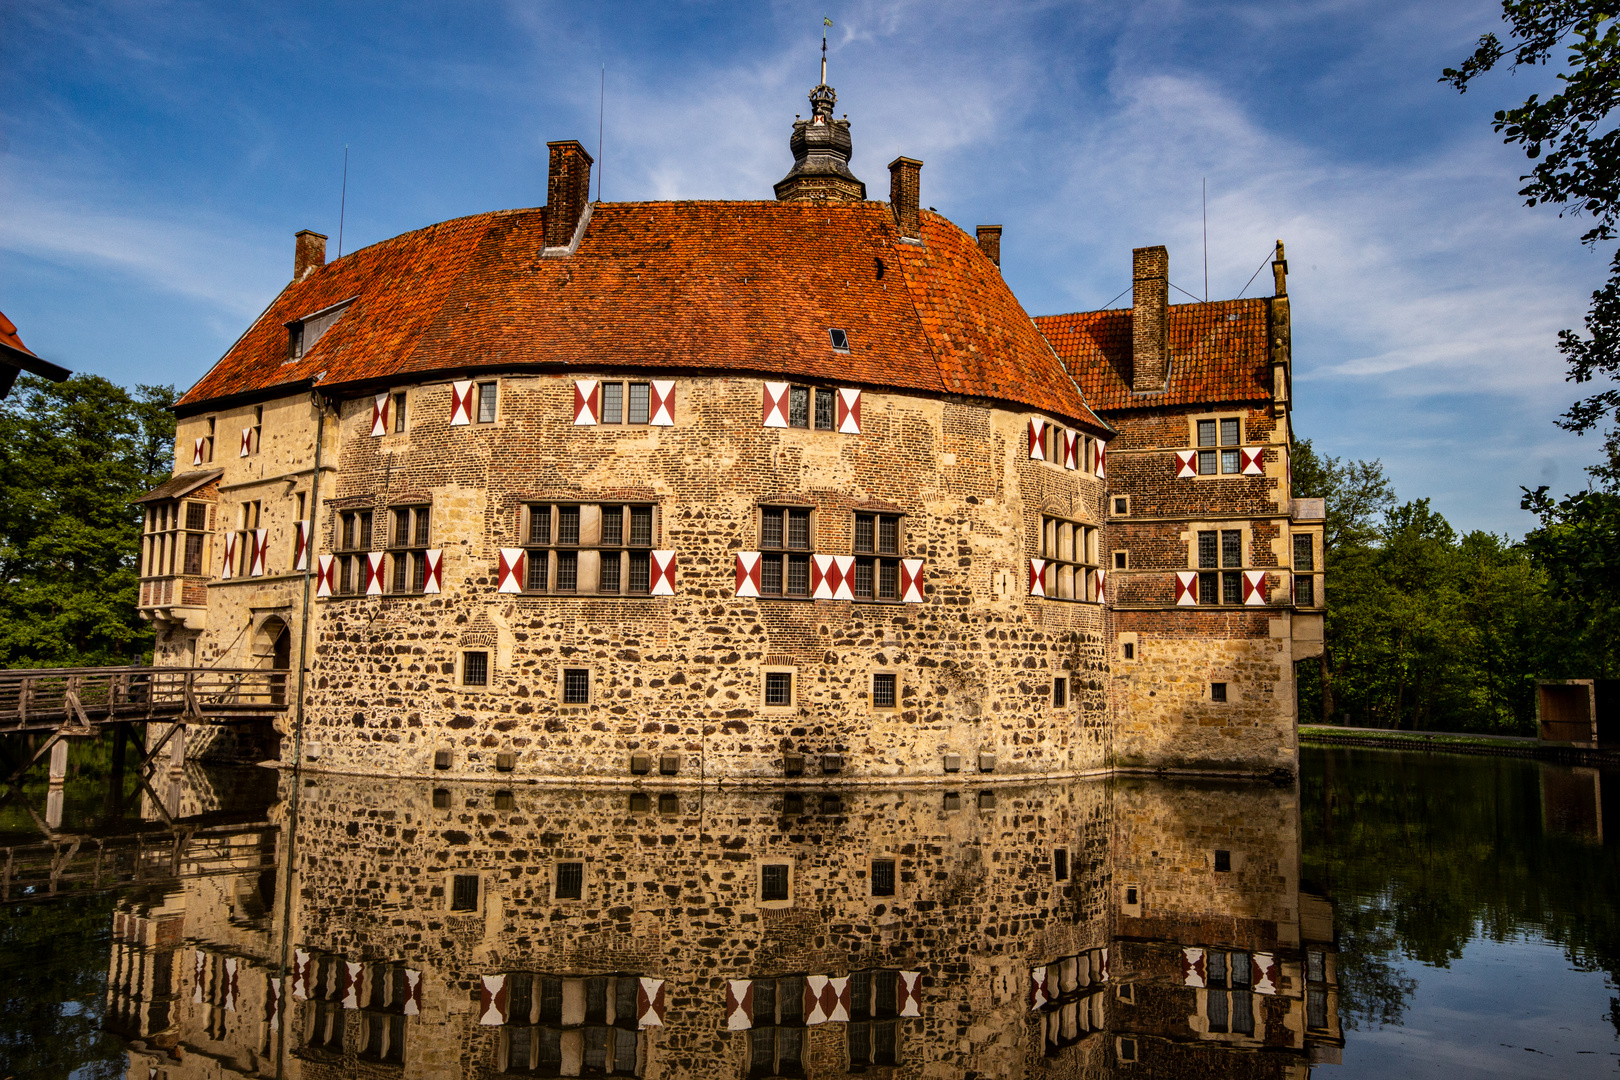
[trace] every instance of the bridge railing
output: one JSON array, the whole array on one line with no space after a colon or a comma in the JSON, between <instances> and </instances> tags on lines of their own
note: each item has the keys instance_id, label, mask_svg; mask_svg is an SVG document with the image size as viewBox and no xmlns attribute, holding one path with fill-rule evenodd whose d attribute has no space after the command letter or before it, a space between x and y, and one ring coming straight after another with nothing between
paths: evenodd
<instances>
[{"instance_id":1,"label":"bridge railing","mask_svg":"<svg viewBox=\"0 0 1620 1080\"><path fill-rule=\"evenodd\" d=\"M275 669L203 668L130 666L116 667L0 670L0 729L65 718L68 722L147 719L168 720L187 715L202 717L225 713L277 713L287 706L289 672Z\"/></svg>"}]
</instances>

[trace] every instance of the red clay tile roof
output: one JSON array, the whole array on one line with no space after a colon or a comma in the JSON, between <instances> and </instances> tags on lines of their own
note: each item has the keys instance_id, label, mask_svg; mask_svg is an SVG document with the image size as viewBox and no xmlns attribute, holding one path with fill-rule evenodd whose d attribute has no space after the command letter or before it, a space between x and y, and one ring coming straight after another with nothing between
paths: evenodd
<instances>
[{"instance_id":1,"label":"red clay tile roof","mask_svg":"<svg viewBox=\"0 0 1620 1080\"><path fill-rule=\"evenodd\" d=\"M1087 401L1100 412L1131 408L1218 402L1268 401L1272 396L1267 299L1257 298L1169 306L1167 325L1171 371L1164 392L1134 395L1131 388L1132 314L1130 308L1038 317L1034 320L1081 387Z\"/></svg>"},{"instance_id":2,"label":"red clay tile roof","mask_svg":"<svg viewBox=\"0 0 1620 1080\"><path fill-rule=\"evenodd\" d=\"M0 343L27 354L31 356L35 355L22 342L17 332L17 327L0 311Z\"/></svg>"},{"instance_id":3,"label":"red clay tile roof","mask_svg":"<svg viewBox=\"0 0 1620 1080\"><path fill-rule=\"evenodd\" d=\"M543 259L543 209L502 211L440 223L357 251L288 286L246 334L179 403L182 412L198 412L206 403L304 382L320 373L323 390L481 370L667 370L740 372L992 399L1025 407L1105 432L1026 313L972 238L938 215L922 214L923 245L901 243L887 203L664 202L597 204L577 252L565 259ZM288 364L285 324L351 298L355 301L302 359ZM848 332L850 352L834 352L827 331L835 326Z\"/></svg>"}]
</instances>

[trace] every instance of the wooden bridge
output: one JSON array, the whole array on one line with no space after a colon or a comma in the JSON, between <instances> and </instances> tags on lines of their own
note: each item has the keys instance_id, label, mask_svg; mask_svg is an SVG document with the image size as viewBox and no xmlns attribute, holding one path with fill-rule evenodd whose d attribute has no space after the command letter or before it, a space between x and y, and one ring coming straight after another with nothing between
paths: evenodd
<instances>
[{"instance_id":1,"label":"wooden bridge","mask_svg":"<svg viewBox=\"0 0 1620 1080\"><path fill-rule=\"evenodd\" d=\"M135 723L158 723L170 726L154 746L149 739L143 754L143 767L178 732L183 740L185 726L241 723L271 720L287 710L289 674L287 670L133 666L0 670L0 735L45 734L49 736L27 761L15 765L8 780L14 784L39 760L52 753L52 777L56 779L58 758L65 771L65 738L94 736L107 727Z\"/></svg>"}]
</instances>

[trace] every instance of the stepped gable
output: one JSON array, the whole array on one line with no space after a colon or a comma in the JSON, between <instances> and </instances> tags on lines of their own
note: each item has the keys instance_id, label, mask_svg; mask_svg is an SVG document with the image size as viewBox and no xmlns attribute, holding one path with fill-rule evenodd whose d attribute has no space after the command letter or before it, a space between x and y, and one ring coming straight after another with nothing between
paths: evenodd
<instances>
[{"instance_id":1,"label":"stepped gable","mask_svg":"<svg viewBox=\"0 0 1620 1080\"><path fill-rule=\"evenodd\" d=\"M922 214L923 245L902 243L887 203L653 202L596 204L576 252L564 258L544 258L544 209L511 210L448 221L370 246L316 269L291 285L178 405L184 416L224 399L272 396L319 376L318 387L361 392L388 384L482 371L567 370L672 371L794 377L875 388L984 398L1035 409L1106 434L1025 312L971 237L937 214ZM352 305L302 358L288 363L286 324L351 299ZM827 331L845 329L852 347L846 354L832 349Z\"/></svg>"},{"instance_id":2,"label":"stepped gable","mask_svg":"<svg viewBox=\"0 0 1620 1080\"><path fill-rule=\"evenodd\" d=\"M1169 306L1167 320L1167 341L1170 358L1169 380L1163 392L1133 393L1131 382L1132 346L1132 312L1129 308L1036 317L1034 321L1073 376L1091 407L1103 411L1201 403L1267 401L1271 400L1271 358L1268 350L1269 300L1257 298Z\"/></svg>"}]
</instances>

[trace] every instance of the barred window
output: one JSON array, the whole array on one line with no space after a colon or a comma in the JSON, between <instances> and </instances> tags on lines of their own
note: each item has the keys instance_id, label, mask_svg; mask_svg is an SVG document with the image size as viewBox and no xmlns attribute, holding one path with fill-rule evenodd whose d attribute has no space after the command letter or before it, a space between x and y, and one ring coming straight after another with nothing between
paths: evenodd
<instances>
[{"instance_id":1,"label":"barred window","mask_svg":"<svg viewBox=\"0 0 1620 1080\"><path fill-rule=\"evenodd\" d=\"M562 675L562 700L564 705L583 705L590 703L590 670L586 668L564 668Z\"/></svg>"},{"instance_id":2,"label":"barred window","mask_svg":"<svg viewBox=\"0 0 1620 1080\"><path fill-rule=\"evenodd\" d=\"M581 899L583 894L584 866L583 862L563 862L558 864L555 898L559 900L571 899L576 900Z\"/></svg>"},{"instance_id":3,"label":"barred window","mask_svg":"<svg viewBox=\"0 0 1620 1080\"><path fill-rule=\"evenodd\" d=\"M474 911L478 910L479 888L479 878L475 875L453 875L451 911Z\"/></svg>"},{"instance_id":4,"label":"barred window","mask_svg":"<svg viewBox=\"0 0 1620 1080\"><path fill-rule=\"evenodd\" d=\"M871 894L875 897L893 897L896 891L896 859L874 859L871 868Z\"/></svg>"},{"instance_id":5,"label":"barred window","mask_svg":"<svg viewBox=\"0 0 1620 1080\"><path fill-rule=\"evenodd\" d=\"M535 503L524 506L525 523L518 530L526 544L525 592L536 593L566 593L610 595L649 595L651 581L650 551L655 539L654 506L643 504L567 504Z\"/></svg>"},{"instance_id":6,"label":"barred window","mask_svg":"<svg viewBox=\"0 0 1620 1080\"><path fill-rule=\"evenodd\" d=\"M760 510L760 546L762 550L760 564L760 594L766 596L809 597L810 590L811 510L768 506Z\"/></svg>"},{"instance_id":7,"label":"barred window","mask_svg":"<svg viewBox=\"0 0 1620 1080\"><path fill-rule=\"evenodd\" d=\"M766 864L761 867L760 899L767 901L785 901L789 899L789 881L790 867L785 864Z\"/></svg>"},{"instance_id":8,"label":"barred window","mask_svg":"<svg viewBox=\"0 0 1620 1080\"><path fill-rule=\"evenodd\" d=\"M872 680L871 700L873 708L886 709L895 708L897 703L897 674L890 672L873 673Z\"/></svg>"},{"instance_id":9,"label":"barred window","mask_svg":"<svg viewBox=\"0 0 1620 1080\"><path fill-rule=\"evenodd\" d=\"M468 651L463 654L463 673L462 684L469 686L484 686L489 684L489 653L485 651Z\"/></svg>"},{"instance_id":10,"label":"barred window","mask_svg":"<svg viewBox=\"0 0 1620 1080\"><path fill-rule=\"evenodd\" d=\"M430 539L431 508L425 505L395 507L391 509L391 528L389 540L390 592L397 594L421 593L426 581L426 552Z\"/></svg>"},{"instance_id":11,"label":"barred window","mask_svg":"<svg viewBox=\"0 0 1620 1080\"><path fill-rule=\"evenodd\" d=\"M772 671L765 673L764 698L766 706L791 706L793 702L793 674L789 672Z\"/></svg>"},{"instance_id":12,"label":"barred window","mask_svg":"<svg viewBox=\"0 0 1620 1080\"><path fill-rule=\"evenodd\" d=\"M1098 529L1087 524L1043 516L1040 541L1040 557L1046 561L1045 593L1048 598L1091 601L1097 601L1097 580L1099 555Z\"/></svg>"}]
</instances>

